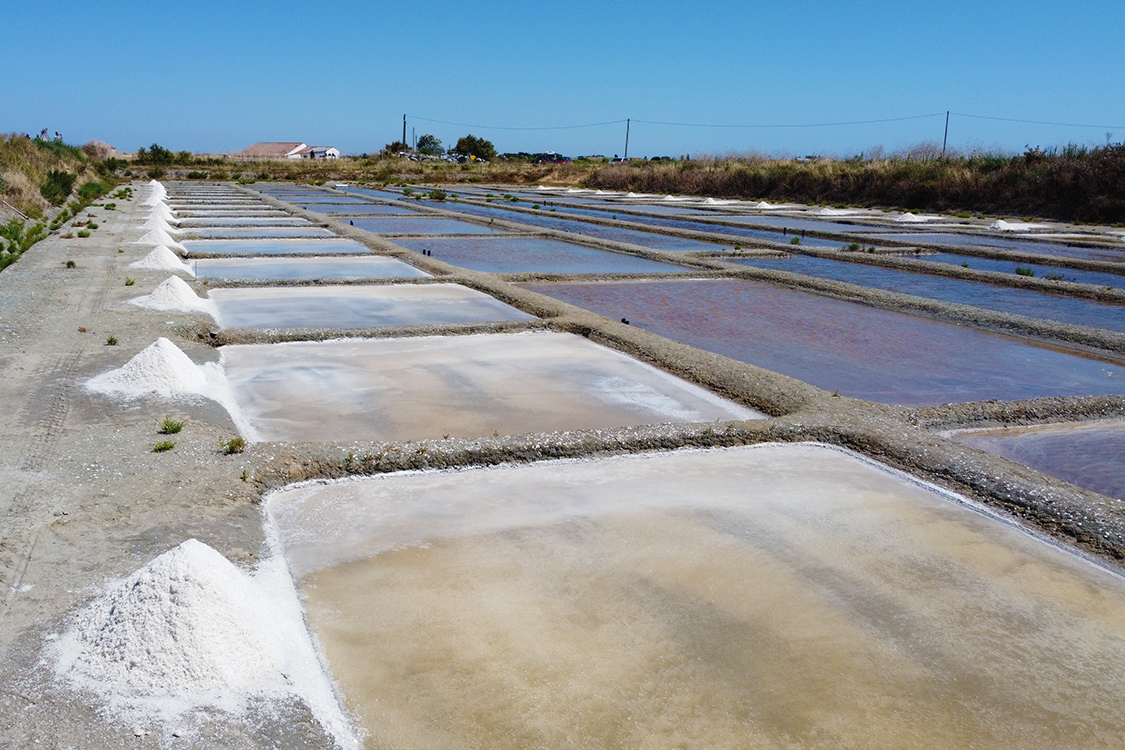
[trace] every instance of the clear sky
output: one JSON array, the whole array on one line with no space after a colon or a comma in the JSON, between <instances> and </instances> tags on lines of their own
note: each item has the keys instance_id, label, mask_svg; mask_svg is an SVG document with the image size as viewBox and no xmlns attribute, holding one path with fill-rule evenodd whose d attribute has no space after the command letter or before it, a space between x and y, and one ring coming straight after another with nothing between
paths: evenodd
<instances>
[{"instance_id":1,"label":"clear sky","mask_svg":"<svg viewBox=\"0 0 1125 750\"><path fill-rule=\"evenodd\" d=\"M942 138L946 111L951 110L949 146L1020 151L1026 146L1091 145L1125 141L1125 3L1120 0L937 0L919 1L771 0L612 3L585 1L408 2L254 2L200 0L177 2L7 2L0 25L0 131L12 132L60 131L69 143L103 140L126 152L156 142L175 151L227 152L261 141L302 141L355 154L375 151L401 136L404 112L411 132L436 134L448 147L467 132L492 140L499 151L557 151L570 155L624 153L626 118L632 118L629 154L639 156L742 152L854 155L880 145L890 151ZM825 127L781 127L926 116L919 119ZM965 115L1093 126L1046 125L979 119ZM770 127L689 127L682 124ZM596 123L600 126L533 130Z\"/></svg>"}]
</instances>

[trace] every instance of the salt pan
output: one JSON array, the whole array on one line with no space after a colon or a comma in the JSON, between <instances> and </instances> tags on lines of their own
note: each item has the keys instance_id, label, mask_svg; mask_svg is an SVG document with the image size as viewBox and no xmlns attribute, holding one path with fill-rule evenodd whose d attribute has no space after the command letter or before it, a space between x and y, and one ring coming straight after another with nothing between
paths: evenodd
<instances>
[{"instance_id":1,"label":"salt pan","mask_svg":"<svg viewBox=\"0 0 1125 750\"><path fill-rule=\"evenodd\" d=\"M143 258L130 264L129 267L134 268L153 270L163 270L181 272L194 277L195 273L191 266L184 262L168 247L162 245L156 247Z\"/></svg>"},{"instance_id":2,"label":"salt pan","mask_svg":"<svg viewBox=\"0 0 1125 750\"><path fill-rule=\"evenodd\" d=\"M277 702L293 696L303 699L341 748L355 748L359 745L311 643L288 571L280 558L268 559L257 572L247 575L212 548L192 538L156 558L95 601L77 616L68 630L53 644L57 673L76 686L104 696L111 712L137 726L150 722L177 725L189 719L207 720L207 709L218 709L237 716L246 713L251 698Z\"/></svg>"},{"instance_id":3,"label":"salt pan","mask_svg":"<svg viewBox=\"0 0 1125 750\"><path fill-rule=\"evenodd\" d=\"M218 320L217 308L211 300L198 297L183 279L175 276L168 278L154 289L150 294L131 299L130 303L144 309L173 312L194 312L207 314Z\"/></svg>"}]
</instances>

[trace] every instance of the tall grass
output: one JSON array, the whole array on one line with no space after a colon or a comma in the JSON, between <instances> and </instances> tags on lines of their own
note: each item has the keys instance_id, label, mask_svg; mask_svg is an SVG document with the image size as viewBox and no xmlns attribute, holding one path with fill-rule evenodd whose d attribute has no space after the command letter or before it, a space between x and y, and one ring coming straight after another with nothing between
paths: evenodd
<instances>
[{"instance_id":1,"label":"tall grass","mask_svg":"<svg viewBox=\"0 0 1125 750\"><path fill-rule=\"evenodd\" d=\"M84 188L87 184L101 181L103 189L113 181L103 168L100 177L98 167L103 163L96 158L99 149L69 145L59 140L31 139L19 134L0 135L0 197L22 213L34 219L42 218L56 206L63 204L76 186L88 196L98 192L99 188Z\"/></svg>"},{"instance_id":2,"label":"tall grass","mask_svg":"<svg viewBox=\"0 0 1125 750\"><path fill-rule=\"evenodd\" d=\"M806 203L880 206L929 211L968 211L1021 216L1029 215L1071 221L1114 223L1125 221L1125 143L1095 148L1069 147L1060 152L1032 149L1019 156L978 155L944 159L812 160L731 159L673 162L634 162L608 166L591 175L587 182L590 187L652 193L679 193L732 198L774 200Z\"/></svg>"}]
</instances>

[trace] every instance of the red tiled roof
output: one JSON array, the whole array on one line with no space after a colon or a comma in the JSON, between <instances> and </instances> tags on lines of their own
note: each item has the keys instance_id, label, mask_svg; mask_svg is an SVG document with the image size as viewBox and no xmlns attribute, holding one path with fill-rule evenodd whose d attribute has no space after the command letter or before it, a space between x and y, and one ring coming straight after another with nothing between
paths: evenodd
<instances>
[{"instance_id":1,"label":"red tiled roof","mask_svg":"<svg viewBox=\"0 0 1125 750\"><path fill-rule=\"evenodd\" d=\"M305 144L300 142L263 142L256 143L237 153L244 156L285 156L299 149L307 148Z\"/></svg>"}]
</instances>

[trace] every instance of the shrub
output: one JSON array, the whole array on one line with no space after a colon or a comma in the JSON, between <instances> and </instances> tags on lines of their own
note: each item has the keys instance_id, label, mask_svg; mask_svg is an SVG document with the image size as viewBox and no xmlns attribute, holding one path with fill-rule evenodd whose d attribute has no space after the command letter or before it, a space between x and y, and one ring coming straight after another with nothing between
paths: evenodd
<instances>
[{"instance_id":1,"label":"shrub","mask_svg":"<svg viewBox=\"0 0 1125 750\"><path fill-rule=\"evenodd\" d=\"M90 231L85 230L81 230L76 233L79 238L87 238L91 236Z\"/></svg>"},{"instance_id":2,"label":"shrub","mask_svg":"<svg viewBox=\"0 0 1125 750\"><path fill-rule=\"evenodd\" d=\"M171 441L164 441L157 443L153 446L152 451L157 453L169 451L175 447L175 443Z\"/></svg>"},{"instance_id":3,"label":"shrub","mask_svg":"<svg viewBox=\"0 0 1125 750\"><path fill-rule=\"evenodd\" d=\"M445 201L448 196L446 192L440 189L435 189L430 191L428 195L431 200L440 201Z\"/></svg>"},{"instance_id":4,"label":"shrub","mask_svg":"<svg viewBox=\"0 0 1125 750\"><path fill-rule=\"evenodd\" d=\"M105 204L104 208L108 211L115 211L116 209L116 204L111 202L112 203L109 203Z\"/></svg>"},{"instance_id":5,"label":"shrub","mask_svg":"<svg viewBox=\"0 0 1125 750\"><path fill-rule=\"evenodd\" d=\"M161 434L176 434L181 431L184 425L183 421L177 421L170 419L164 419L158 432Z\"/></svg>"},{"instance_id":6,"label":"shrub","mask_svg":"<svg viewBox=\"0 0 1125 750\"><path fill-rule=\"evenodd\" d=\"M236 437L228 441L221 443L221 450L226 455L230 455L242 453L245 449L246 444L244 439L241 437Z\"/></svg>"},{"instance_id":7,"label":"shrub","mask_svg":"<svg viewBox=\"0 0 1125 750\"><path fill-rule=\"evenodd\" d=\"M93 181L85 183L78 188L78 195L80 199L87 202L92 201L104 195L109 192L110 186L100 182Z\"/></svg>"},{"instance_id":8,"label":"shrub","mask_svg":"<svg viewBox=\"0 0 1125 750\"><path fill-rule=\"evenodd\" d=\"M40 186L40 193L51 205L61 205L71 193L77 176L65 171L52 170L47 173L46 183Z\"/></svg>"},{"instance_id":9,"label":"shrub","mask_svg":"<svg viewBox=\"0 0 1125 750\"><path fill-rule=\"evenodd\" d=\"M147 170L146 175L151 179L159 179L164 176L165 172L162 168L157 167Z\"/></svg>"},{"instance_id":10,"label":"shrub","mask_svg":"<svg viewBox=\"0 0 1125 750\"><path fill-rule=\"evenodd\" d=\"M793 245L799 245L801 244L800 237L795 236L790 240L790 244Z\"/></svg>"},{"instance_id":11,"label":"shrub","mask_svg":"<svg viewBox=\"0 0 1125 750\"><path fill-rule=\"evenodd\" d=\"M1016 266L1015 273L1022 276L1033 277L1035 276L1035 272L1032 268L1023 266Z\"/></svg>"}]
</instances>

